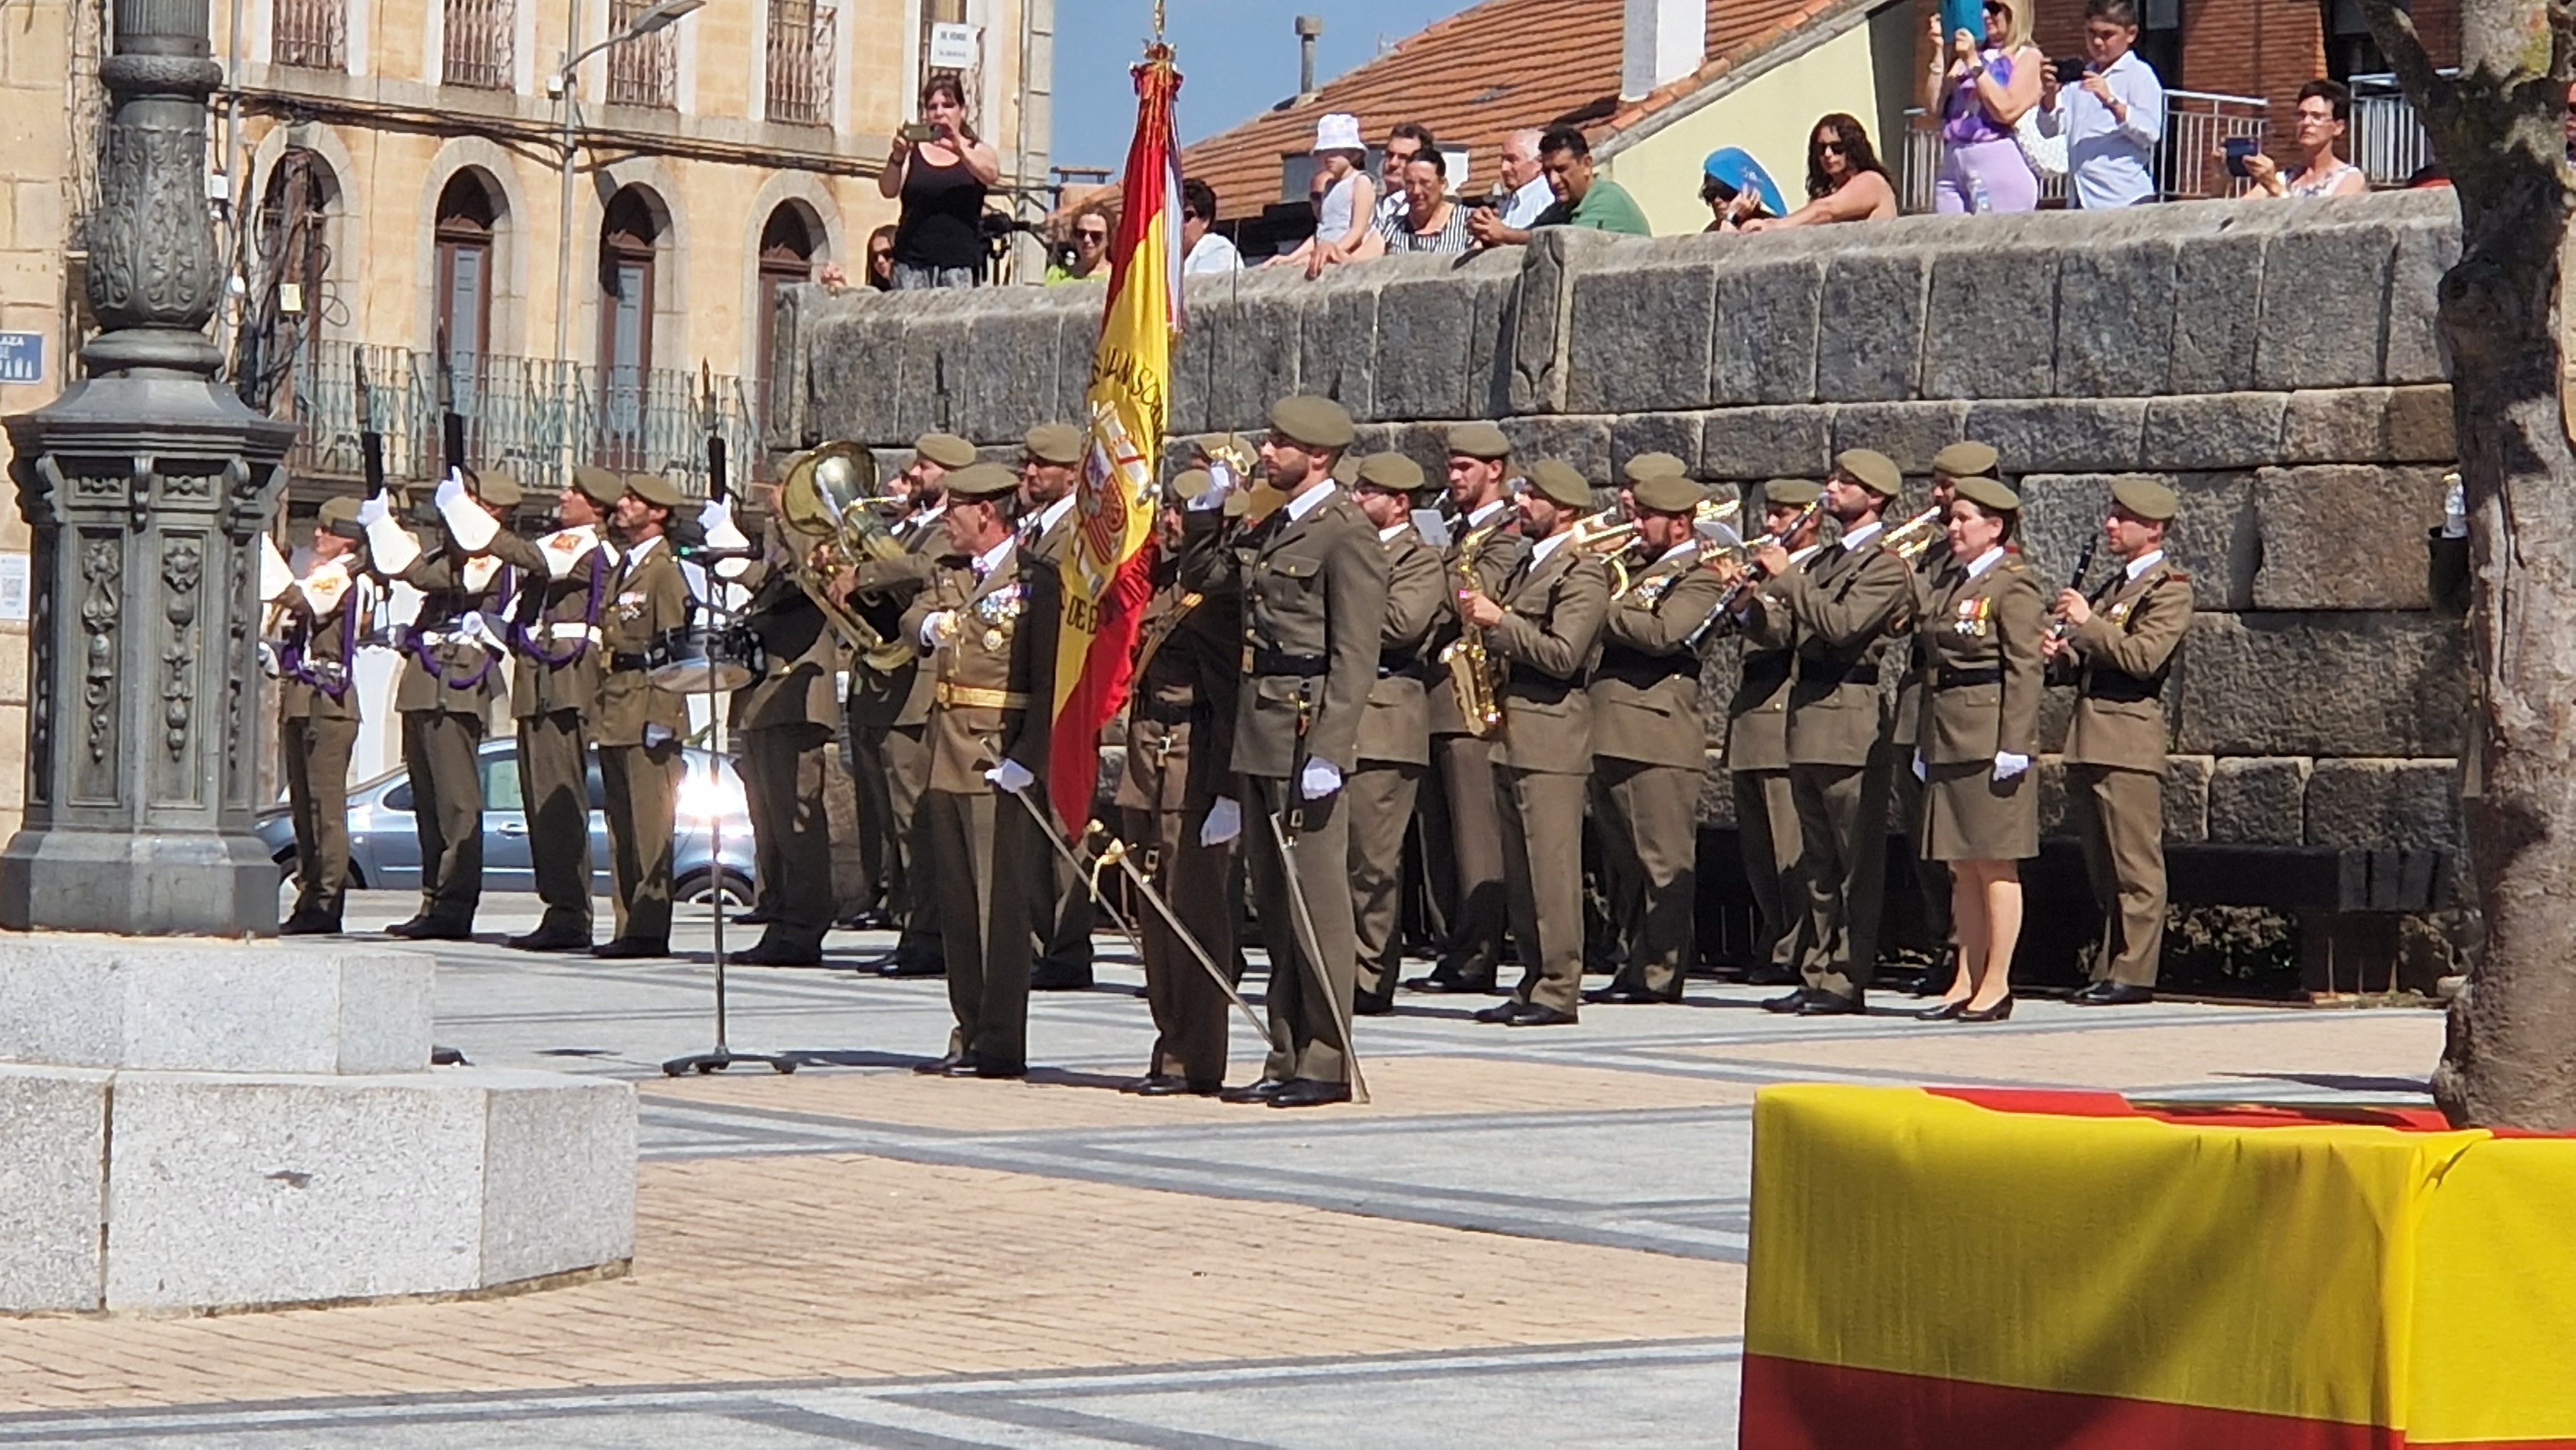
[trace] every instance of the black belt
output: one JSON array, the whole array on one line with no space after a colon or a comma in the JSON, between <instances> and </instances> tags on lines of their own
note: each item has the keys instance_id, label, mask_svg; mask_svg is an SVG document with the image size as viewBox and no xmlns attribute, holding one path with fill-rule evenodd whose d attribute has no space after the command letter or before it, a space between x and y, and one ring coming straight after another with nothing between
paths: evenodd
<instances>
[{"instance_id":1,"label":"black belt","mask_svg":"<svg viewBox=\"0 0 2576 1450\"><path fill-rule=\"evenodd\" d=\"M1998 685L2003 681L2004 672L1999 666L1973 669L1936 668L1933 672L1932 689L1939 690L1966 688L1984 685Z\"/></svg>"},{"instance_id":2,"label":"black belt","mask_svg":"<svg viewBox=\"0 0 2576 1450\"><path fill-rule=\"evenodd\" d=\"M1190 722L1195 710L1195 702L1166 702L1147 697L1139 697L1134 701L1133 708L1139 719L1168 726L1185 726Z\"/></svg>"},{"instance_id":3,"label":"black belt","mask_svg":"<svg viewBox=\"0 0 2576 1450\"><path fill-rule=\"evenodd\" d=\"M645 653L623 652L614 652L607 656L611 672L640 671L647 669L650 663L649 657Z\"/></svg>"},{"instance_id":4,"label":"black belt","mask_svg":"<svg viewBox=\"0 0 2576 1450\"><path fill-rule=\"evenodd\" d=\"M2079 692L2082 697L2114 703L2137 703L2155 700L2161 696L2163 680L2143 678L2121 672L2097 670L2086 675Z\"/></svg>"},{"instance_id":5,"label":"black belt","mask_svg":"<svg viewBox=\"0 0 2576 1450\"><path fill-rule=\"evenodd\" d=\"M1743 662L1741 678L1743 686L1757 688L1773 688L1788 680L1793 666L1793 655L1786 651L1775 651L1747 657Z\"/></svg>"},{"instance_id":6,"label":"black belt","mask_svg":"<svg viewBox=\"0 0 2576 1450\"><path fill-rule=\"evenodd\" d=\"M1378 663L1377 674L1379 678L1403 678L1418 679L1423 678L1421 661L1418 656L1408 653L1401 655L1383 655Z\"/></svg>"},{"instance_id":7,"label":"black belt","mask_svg":"<svg viewBox=\"0 0 2576 1450\"><path fill-rule=\"evenodd\" d=\"M1257 646L1247 646L1244 655L1246 673L1265 676L1288 676L1302 678L1319 678L1328 674L1331 662L1329 656L1294 655Z\"/></svg>"},{"instance_id":8,"label":"black belt","mask_svg":"<svg viewBox=\"0 0 2576 1450\"><path fill-rule=\"evenodd\" d=\"M1651 655L1636 651L1617 649L1606 651L1594 678L1609 678L1637 687L1649 687L1670 679L1685 677L1695 679L1700 675L1700 660L1695 653L1686 652L1669 655Z\"/></svg>"},{"instance_id":9,"label":"black belt","mask_svg":"<svg viewBox=\"0 0 2576 1450\"><path fill-rule=\"evenodd\" d=\"M1811 658L1802 665L1801 682L1812 684L1877 686L1880 672L1874 662L1856 662L1840 664Z\"/></svg>"}]
</instances>

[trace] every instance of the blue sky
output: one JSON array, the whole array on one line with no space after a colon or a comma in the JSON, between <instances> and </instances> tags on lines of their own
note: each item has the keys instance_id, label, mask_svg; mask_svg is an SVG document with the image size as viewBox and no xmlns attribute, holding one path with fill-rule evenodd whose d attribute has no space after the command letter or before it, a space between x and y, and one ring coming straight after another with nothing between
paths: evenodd
<instances>
[{"instance_id":1,"label":"blue sky","mask_svg":"<svg viewBox=\"0 0 2576 1450\"><path fill-rule=\"evenodd\" d=\"M1318 46L1318 77L1327 81L1374 57L1382 40L1390 44L1467 5L1470 0L1167 0L1167 32L1185 76L1177 118L1184 144L1224 130L1290 96L1297 87L1298 47L1291 20L1300 13L1323 15L1326 24ZM1058 0L1053 156L1056 164L1122 167L1135 117L1129 70L1151 32L1152 0Z\"/></svg>"}]
</instances>

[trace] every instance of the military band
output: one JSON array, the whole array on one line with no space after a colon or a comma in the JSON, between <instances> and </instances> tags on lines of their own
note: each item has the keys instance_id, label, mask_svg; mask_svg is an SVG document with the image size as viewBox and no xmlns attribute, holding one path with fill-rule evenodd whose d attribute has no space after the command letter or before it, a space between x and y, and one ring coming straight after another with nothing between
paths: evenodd
<instances>
[{"instance_id":1,"label":"military band","mask_svg":"<svg viewBox=\"0 0 2576 1450\"><path fill-rule=\"evenodd\" d=\"M1520 460L1495 424L1459 424L1440 441L1446 488L1405 452L1354 453L1359 430L1338 402L1294 396L1273 407L1257 470L1214 443L1165 490L1123 722L1124 763L1097 822L1059 819L1045 785L1057 634L1090 437L1070 423L1032 428L1015 467L980 462L964 438L927 434L882 497L870 547L831 558L795 529L778 486L749 501L763 544L695 562L697 507L665 476L575 468L545 532L518 533L514 479L457 471L409 521L384 497L324 504L300 576L282 567L267 591L298 889L282 932L340 932L349 877L345 787L359 722L355 661L380 638L402 655L394 697L422 861L419 911L391 933L435 941L469 935L481 891L482 734L507 689L541 919L510 946L632 960L668 955L687 699L655 681L678 641L723 634L747 678L725 705L753 825L760 939L736 961L819 966L835 924L901 932L883 975L946 974L955 1030L925 1072L975 1078L1025 1074L1030 990L1090 986L1093 895L1121 879L1100 851L1113 836L1129 867L1154 1043L1129 1091L1305 1107L1351 1098L1355 1017L1393 1013L1409 923L1433 944L1425 991L1491 992L1510 961L1520 981L1477 1020L1524 1027L1574 1024L1582 1005L1679 1002L1698 957L1702 781L1723 771L1753 918L1734 955L1749 981L1796 987L1763 1006L1804 1018L1864 1013L1877 966L1890 846L1913 853L1932 935L1950 949L1931 1021L2007 1018L2023 862L2037 855L2042 683L2074 688L2064 786L2104 929L2079 1003L2151 1000L2165 910L2161 807L2167 684L2192 613L2191 580L2163 551L2178 499L2146 479L2113 486L2101 534L2118 569L2044 598L1996 449L1961 442L1932 459L1931 510L1912 515L1897 463L1867 448L1841 452L1827 482L1775 478L1747 495L1740 537L1684 458L1644 452L1623 463L1619 507L1562 459ZM1241 882L1247 880L1267 961L1268 1056L1248 1086L1225 1086ZM843 916L826 805L834 740L845 737L858 810L857 909ZM1597 885L1621 951L1608 984L1585 993L1585 831L1601 843ZM602 781L615 926L594 946L589 767ZM395 583L419 594L417 614L382 638L375 617Z\"/></svg>"}]
</instances>

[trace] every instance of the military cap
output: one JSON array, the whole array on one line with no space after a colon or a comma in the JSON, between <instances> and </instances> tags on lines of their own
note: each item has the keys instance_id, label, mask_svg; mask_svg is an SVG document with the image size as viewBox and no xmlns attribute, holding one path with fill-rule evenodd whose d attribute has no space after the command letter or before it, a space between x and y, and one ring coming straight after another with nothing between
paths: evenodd
<instances>
[{"instance_id":1,"label":"military cap","mask_svg":"<svg viewBox=\"0 0 2576 1450\"><path fill-rule=\"evenodd\" d=\"M1668 452L1651 451L1639 454L1627 460L1623 470L1624 481L1632 488L1654 478L1667 476L1688 479L1688 466L1681 458Z\"/></svg>"},{"instance_id":2,"label":"military cap","mask_svg":"<svg viewBox=\"0 0 2576 1450\"><path fill-rule=\"evenodd\" d=\"M576 465L572 471L571 480L573 487L597 505L604 507L613 506L626 491L626 484L621 476L611 471L591 465Z\"/></svg>"},{"instance_id":3,"label":"military cap","mask_svg":"<svg viewBox=\"0 0 2576 1450\"><path fill-rule=\"evenodd\" d=\"M489 506L503 510L515 509L523 500L524 490L514 474L504 469L494 468L473 476L471 490L478 499Z\"/></svg>"},{"instance_id":4,"label":"military cap","mask_svg":"<svg viewBox=\"0 0 2576 1450\"><path fill-rule=\"evenodd\" d=\"M1192 502L1204 496L1214 485L1213 475L1205 468L1190 468L1182 471L1175 476L1167 492L1167 506Z\"/></svg>"},{"instance_id":5,"label":"military cap","mask_svg":"<svg viewBox=\"0 0 2576 1450\"><path fill-rule=\"evenodd\" d=\"M1995 477L1999 464L1999 453L1990 445L1972 439L1948 445L1936 453L1932 461L1932 471L1957 479L1979 476Z\"/></svg>"},{"instance_id":6,"label":"military cap","mask_svg":"<svg viewBox=\"0 0 2576 1450\"><path fill-rule=\"evenodd\" d=\"M1448 430L1446 437L1446 451L1451 454L1489 461L1507 458L1511 452L1511 444L1500 428L1490 421L1476 420L1455 425Z\"/></svg>"},{"instance_id":7,"label":"military cap","mask_svg":"<svg viewBox=\"0 0 2576 1450\"><path fill-rule=\"evenodd\" d=\"M1027 432L1024 447L1029 456L1045 463L1068 466L1081 464L1085 449L1085 439L1082 430L1068 423L1048 423L1035 426Z\"/></svg>"},{"instance_id":8,"label":"military cap","mask_svg":"<svg viewBox=\"0 0 2576 1450\"><path fill-rule=\"evenodd\" d=\"M950 499L972 502L993 500L1014 492L1018 485L1018 478L1011 470L999 464L978 462L947 475L942 483Z\"/></svg>"},{"instance_id":9,"label":"military cap","mask_svg":"<svg viewBox=\"0 0 2576 1450\"><path fill-rule=\"evenodd\" d=\"M1764 507L1779 506L1805 508L1817 502L1822 494L1821 486L1811 480L1782 478L1772 480L1760 486Z\"/></svg>"},{"instance_id":10,"label":"military cap","mask_svg":"<svg viewBox=\"0 0 2576 1450\"><path fill-rule=\"evenodd\" d=\"M1418 464L1402 453L1382 452L1369 456L1358 465L1358 485L1388 492L1410 494L1425 487L1424 472Z\"/></svg>"},{"instance_id":11,"label":"military cap","mask_svg":"<svg viewBox=\"0 0 2576 1450\"><path fill-rule=\"evenodd\" d=\"M914 443L915 455L947 470L961 469L975 463L977 455L974 445L964 438L945 432L932 432L921 435Z\"/></svg>"},{"instance_id":12,"label":"military cap","mask_svg":"<svg viewBox=\"0 0 2576 1450\"><path fill-rule=\"evenodd\" d=\"M1330 474L1334 483L1346 489L1354 487L1360 480L1360 459L1358 455L1347 452L1338 459Z\"/></svg>"},{"instance_id":13,"label":"military cap","mask_svg":"<svg viewBox=\"0 0 2576 1450\"><path fill-rule=\"evenodd\" d=\"M1355 427L1347 409L1330 399L1308 395L1297 395L1280 400L1271 407L1269 418L1274 432L1302 446L1317 449L1347 449L1355 439Z\"/></svg>"},{"instance_id":14,"label":"military cap","mask_svg":"<svg viewBox=\"0 0 2576 1450\"><path fill-rule=\"evenodd\" d=\"M1538 494L1562 506L1575 509L1588 509L1594 504L1591 486L1577 469L1558 460L1548 459L1535 464L1528 472L1528 483Z\"/></svg>"},{"instance_id":15,"label":"military cap","mask_svg":"<svg viewBox=\"0 0 2576 1450\"><path fill-rule=\"evenodd\" d=\"M1981 474L1973 474L1959 479L1956 488L1957 496L1994 512L2017 512L2021 505L2020 497L1999 481Z\"/></svg>"},{"instance_id":16,"label":"military cap","mask_svg":"<svg viewBox=\"0 0 2576 1450\"><path fill-rule=\"evenodd\" d=\"M661 474L650 472L639 472L625 475L624 489L648 505L666 508L679 508L684 498L675 484Z\"/></svg>"},{"instance_id":17,"label":"military cap","mask_svg":"<svg viewBox=\"0 0 2576 1450\"><path fill-rule=\"evenodd\" d=\"M1699 484L1680 473L1657 473L1633 483L1631 495L1638 506L1668 514L1681 514L1693 511L1706 494Z\"/></svg>"},{"instance_id":18,"label":"military cap","mask_svg":"<svg viewBox=\"0 0 2576 1450\"><path fill-rule=\"evenodd\" d=\"M317 524L325 532L347 539L362 539L365 532L356 522L360 501L356 497L344 497L324 499L317 516Z\"/></svg>"},{"instance_id":19,"label":"military cap","mask_svg":"<svg viewBox=\"0 0 2576 1450\"><path fill-rule=\"evenodd\" d=\"M1864 448L1844 450L1836 457L1835 464L1838 471L1882 497L1894 498L1902 490L1902 475L1894 461L1882 452Z\"/></svg>"},{"instance_id":20,"label":"military cap","mask_svg":"<svg viewBox=\"0 0 2576 1450\"><path fill-rule=\"evenodd\" d=\"M2159 522L2170 521L2178 514L2179 498L2171 487L2146 479L2122 479L2114 483L2112 490L2114 502L2139 519Z\"/></svg>"}]
</instances>

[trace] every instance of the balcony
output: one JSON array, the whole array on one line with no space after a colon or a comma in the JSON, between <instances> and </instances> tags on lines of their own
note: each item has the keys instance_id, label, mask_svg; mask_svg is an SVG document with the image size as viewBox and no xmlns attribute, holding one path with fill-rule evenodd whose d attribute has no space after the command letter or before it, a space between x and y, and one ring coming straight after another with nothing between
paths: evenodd
<instances>
[{"instance_id":1,"label":"balcony","mask_svg":"<svg viewBox=\"0 0 2576 1450\"><path fill-rule=\"evenodd\" d=\"M444 84L506 91L515 85L514 49L515 0L445 0L441 74Z\"/></svg>"},{"instance_id":2,"label":"balcony","mask_svg":"<svg viewBox=\"0 0 2576 1450\"><path fill-rule=\"evenodd\" d=\"M669 110L676 106L677 31L667 27L608 48L607 102ZM611 0L608 22L610 34L621 33L649 8L652 0Z\"/></svg>"},{"instance_id":3,"label":"balcony","mask_svg":"<svg viewBox=\"0 0 2576 1450\"><path fill-rule=\"evenodd\" d=\"M464 419L468 466L507 468L534 492L564 485L570 463L589 463L621 472L656 472L704 493L709 426L725 440L734 483L753 477L764 456L749 392L735 379L668 370L605 370L583 365L504 356L462 358L453 380L455 409ZM402 348L327 342L309 349L298 363L291 408L300 432L288 461L298 479L353 480L364 477L356 373L363 358L376 428L383 436L387 475L396 481L432 479L443 467L438 371L434 355ZM710 382L716 393L712 419L704 405L704 388Z\"/></svg>"},{"instance_id":4,"label":"balcony","mask_svg":"<svg viewBox=\"0 0 2576 1450\"><path fill-rule=\"evenodd\" d=\"M272 18L272 57L276 64L326 71L346 71L346 0L278 0Z\"/></svg>"},{"instance_id":5,"label":"balcony","mask_svg":"<svg viewBox=\"0 0 2576 1450\"><path fill-rule=\"evenodd\" d=\"M2353 104L2348 136L2351 162L2361 167L2374 186L2402 187L2436 159L2425 127L2393 74L2352 75Z\"/></svg>"},{"instance_id":6,"label":"balcony","mask_svg":"<svg viewBox=\"0 0 2576 1450\"><path fill-rule=\"evenodd\" d=\"M832 122L836 10L811 0L772 0L768 18L766 116L773 123L829 127Z\"/></svg>"},{"instance_id":7,"label":"balcony","mask_svg":"<svg viewBox=\"0 0 2576 1450\"><path fill-rule=\"evenodd\" d=\"M2263 99L2169 89L2163 140L2151 168L2159 200L2192 200L2231 196L2243 191L2244 181L2228 174L2217 154L2225 138L2247 136L2264 139L2268 128L2268 105ZM1923 110L1908 109L1899 199L1902 211L1912 214L1932 212L1940 159L1939 131L1925 125ZM2042 207L2072 205L2066 178L2041 178Z\"/></svg>"}]
</instances>

